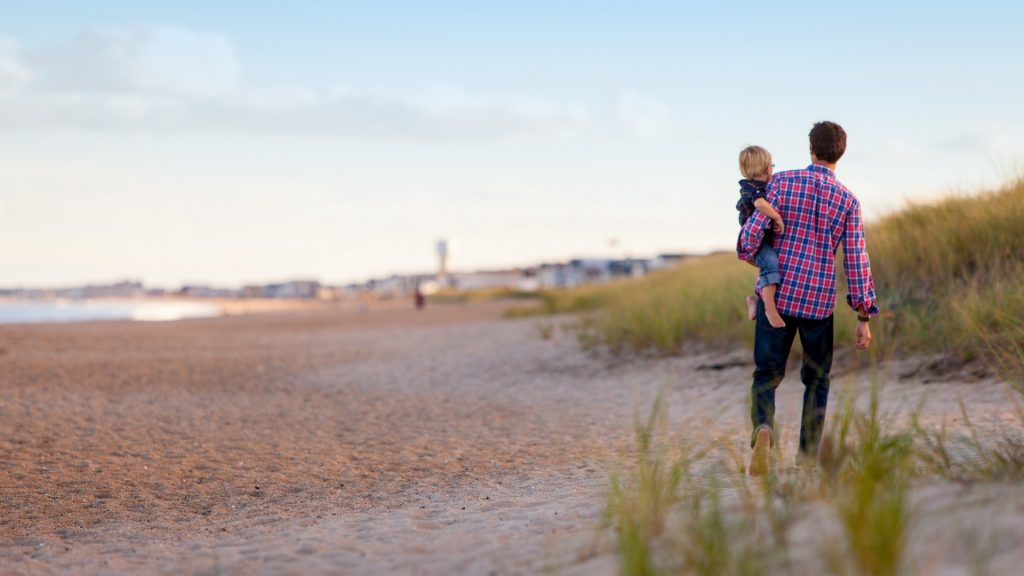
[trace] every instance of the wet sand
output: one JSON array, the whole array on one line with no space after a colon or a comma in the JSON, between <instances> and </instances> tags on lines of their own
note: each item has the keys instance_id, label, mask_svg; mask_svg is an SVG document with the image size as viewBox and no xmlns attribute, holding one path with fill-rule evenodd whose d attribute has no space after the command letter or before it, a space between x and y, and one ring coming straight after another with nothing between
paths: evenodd
<instances>
[{"instance_id":1,"label":"wet sand","mask_svg":"<svg viewBox=\"0 0 1024 576\"><path fill-rule=\"evenodd\" d=\"M647 406L658 390L666 390L675 430L731 434L740 450L749 431L746 407L750 368L743 353L622 361L581 353L572 335L558 330L553 340L543 340L533 320L502 320L505 303L433 306L421 314L397 304L364 311L328 308L154 324L119 322L0 328L0 572L137 574L532 573L547 570L581 574L614 573L615 559L598 532L609 471L630 442L635 405ZM1005 386L993 380L926 382L927 376L895 377L885 393L897 407L929 395L928 418L939 419L955 412L957 397L965 396L982 431L1006 426ZM793 374L779 391L779 419L791 444L802 388ZM853 371L837 378L855 388L866 386L867 372Z\"/></svg>"}]
</instances>

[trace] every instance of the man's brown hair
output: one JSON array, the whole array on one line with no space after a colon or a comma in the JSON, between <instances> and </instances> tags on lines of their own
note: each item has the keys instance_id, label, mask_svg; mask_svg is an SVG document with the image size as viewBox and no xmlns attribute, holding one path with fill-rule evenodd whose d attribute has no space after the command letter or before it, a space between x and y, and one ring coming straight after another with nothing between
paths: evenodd
<instances>
[{"instance_id":1,"label":"man's brown hair","mask_svg":"<svg viewBox=\"0 0 1024 576\"><path fill-rule=\"evenodd\" d=\"M845 151L847 138L846 132L839 124L829 121L822 121L814 124L809 134L810 148L812 153L818 160L832 164L836 163L841 158Z\"/></svg>"}]
</instances>

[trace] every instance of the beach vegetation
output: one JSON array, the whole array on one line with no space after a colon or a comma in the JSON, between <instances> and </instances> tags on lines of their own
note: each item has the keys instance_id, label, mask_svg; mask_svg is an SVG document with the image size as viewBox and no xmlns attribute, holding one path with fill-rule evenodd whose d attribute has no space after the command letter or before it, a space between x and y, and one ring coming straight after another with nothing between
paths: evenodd
<instances>
[{"instance_id":1,"label":"beach vegetation","mask_svg":"<svg viewBox=\"0 0 1024 576\"><path fill-rule=\"evenodd\" d=\"M937 202L913 204L868 224L866 235L882 315L873 322L874 347L884 353L941 352L965 361L989 356L993 345L1020 353L1023 340L1018 321L1024 317L1024 259L1024 180L1018 180L998 190L972 195L954 195ZM750 344L753 331L746 314L744 299L752 290L757 271L727 252L687 260L673 269L655 272L643 278L565 290L540 291L538 302L514 308L509 315L580 313L579 329L583 345L621 352L651 352L678 355L696 344ZM845 308L845 282L839 265L836 345L849 345L853 340L853 314ZM978 337L979 331L987 335L987 340Z\"/></svg>"},{"instance_id":2,"label":"beach vegetation","mask_svg":"<svg viewBox=\"0 0 1024 576\"><path fill-rule=\"evenodd\" d=\"M744 574L748 575L822 572L864 575L886 575L915 573L910 548L917 512L911 502L912 489L934 478L933 470L919 466L920 445L912 427L897 428L893 418L881 411L877 387L873 387L866 406L851 399L842 402L826 431L818 461L790 467L777 462L766 476L755 478L736 470L743 458L725 438L672 438L665 426L638 425L633 454L626 459L628 466L613 477L610 487L606 523L615 535L622 574ZM664 404L659 400L654 406L664 413Z\"/></svg>"}]
</instances>

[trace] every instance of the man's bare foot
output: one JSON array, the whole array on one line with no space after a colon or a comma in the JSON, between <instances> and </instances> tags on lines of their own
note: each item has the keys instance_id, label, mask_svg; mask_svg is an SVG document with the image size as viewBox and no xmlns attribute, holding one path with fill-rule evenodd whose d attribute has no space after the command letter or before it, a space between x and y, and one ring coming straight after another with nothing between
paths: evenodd
<instances>
[{"instance_id":1,"label":"man's bare foot","mask_svg":"<svg viewBox=\"0 0 1024 576\"><path fill-rule=\"evenodd\" d=\"M746 297L746 301L748 309L748 318L752 321L756 320L758 297L755 293Z\"/></svg>"},{"instance_id":2,"label":"man's bare foot","mask_svg":"<svg viewBox=\"0 0 1024 576\"><path fill-rule=\"evenodd\" d=\"M768 427L762 426L757 431L748 472L752 476L761 476L767 474L769 467L769 463L771 447L771 432Z\"/></svg>"},{"instance_id":3,"label":"man's bare foot","mask_svg":"<svg viewBox=\"0 0 1024 576\"><path fill-rule=\"evenodd\" d=\"M785 322L774 306L770 306L770 307L766 305L765 313L768 320L772 327L777 328L785 328L786 326Z\"/></svg>"}]
</instances>

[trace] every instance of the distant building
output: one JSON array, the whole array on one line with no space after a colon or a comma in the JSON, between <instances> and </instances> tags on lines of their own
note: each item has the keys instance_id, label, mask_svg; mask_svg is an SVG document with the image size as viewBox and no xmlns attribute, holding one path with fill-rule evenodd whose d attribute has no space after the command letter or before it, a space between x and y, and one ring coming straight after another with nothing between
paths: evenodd
<instances>
[{"instance_id":1,"label":"distant building","mask_svg":"<svg viewBox=\"0 0 1024 576\"><path fill-rule=\"evenodd\" d=\"M185 285L178 292L180 295L194 298L229 298L234 297L238 294L234 291L229 289L212 287L207 285Z\"/></svg>"},{"instance_id":2,"label":"distant building","mask_svg":"<svg viewBox=\"0 0 1024 576\"><path fill-rule=\"evenodd\" d=\"M641 277L655 270L677 265L690 256L679 253L662 253L653 258L577 258L565 262L545 263L537 266L507 270L452 272L449 268L449 243L442 239L437 242L438 269L436 274L398 274L337 287L320 287L314 291L314 282L293 282L262 287L265 297L312 298L315 291L320 298L334 299L347 298L403 298L411 296L418 285L431 292L439 287L465 291L499 289L524 290L570 288L584 284L608 282L616 279ZM241 292L246 295L248 287Z\"/></svg>"},{"instance_id":3,"label":"distant building","mask_svg":"<svg viewBox=\"0 0 1024 576\"><path fill-rule=\"evenodd\" d=\"M563 288L568 286L568 265L563 263L545 263L537 268L536 278L541 288Z\"/></svg>"},{"instance_id":4,"label":"distant building","mask_svg":"<svg viewBox=\"0 0 1024 576\"><path fill-rule=\"evenodd\" d=\"M678 253L664 253L658 255L650 261L650 267L653 269L662 269L677 266L690 256L686 254Z\"/></svg>"},{"instance_id":5,"label":"distant building","mask_svg":"<svg viewBox=\"0 0 1024 576\"><path fill-rule=\"evenodd\" d=\"M320 300L339 300L342 295L342 289L338 287L320 286L317 292L316 298Z\"/></svg>"},{"instance_id":6,"label":"distant building","mask_svg":"<svg viewBox=\"0 0 1024 576\"><path fill-rule=\"evenodd\" d=\"M530 290L536 283L532 278L533 272L521 269L512 269L514 270L486 271L463 273L456 273L451 276L452 287L461 290L508 289L515 290Z\"/></svg>"},{"instance_id":7,"label":"distant building","mask_svg":"<svg viewBox=\"0 0 1024 576\"><path fill-rule=\"evenodd\" d=\"M575 286L586 283L605 282L611 279L609 268L610 260L606 259L585 258L570 260L568 268L568 286Z\"/></svg>"},{"instance_id":8,"label":"distant building","mask_svg":"<svg viewBox=\"0 0 1024 576\"><path fill-rule=\"evenodd\" d=\"M543 288L570 288L584 284L606 282L617 279L641 277L656 269L669 266L679 261L672 255L661 255L658 259L630 258L620 259L586 258L574 259L564 263L544 263L536 269L536 282Z\"/></svg>"},{"instance_id":9,"label":"distant building","mask_svg":"<svg viewBox=\"0 0 1024 576\"><path fill-rule=\"evenodd\" d=\"M265 298L265 287L258 285L246 285L241 288L238 295L243 298Z\"/></svg>"},{"instance_id":10,"label":"distant building","mask_svg":"<svg viewBox=\"0 0 1024 576\"><path fill-rule=\"evenodd\" d=\"M134 281L124 281L109 285L90 285L62 290L58 291L61 297L79 299L102 298L137 298L145 295L145 289L142 282Z\"/></svg>"},{"instance_id":11,"label":"distant building","mask_svg":"<svg viewBox=\"0 0 1024 576\"><path fill-rule=\"evenodd\" d=\"M314 299L318 297L320 288L320 282L313 280L302 280L282 283L270 284L263 287L263 297L269 298L286 299Z\"/></svg>"},{"instance_id":12,"label":"distant building","mask_svg":"<svg viewBox=\"0 0 1024 576\"><path fill-rule=\"evenodd\" d=\"M641 277L647 274L651 268L651 261L646 259L637 259L630 258L619 260L611 260L608 264L608 270L611 278L618 278Z\"/></svg>"}]
</instances>

